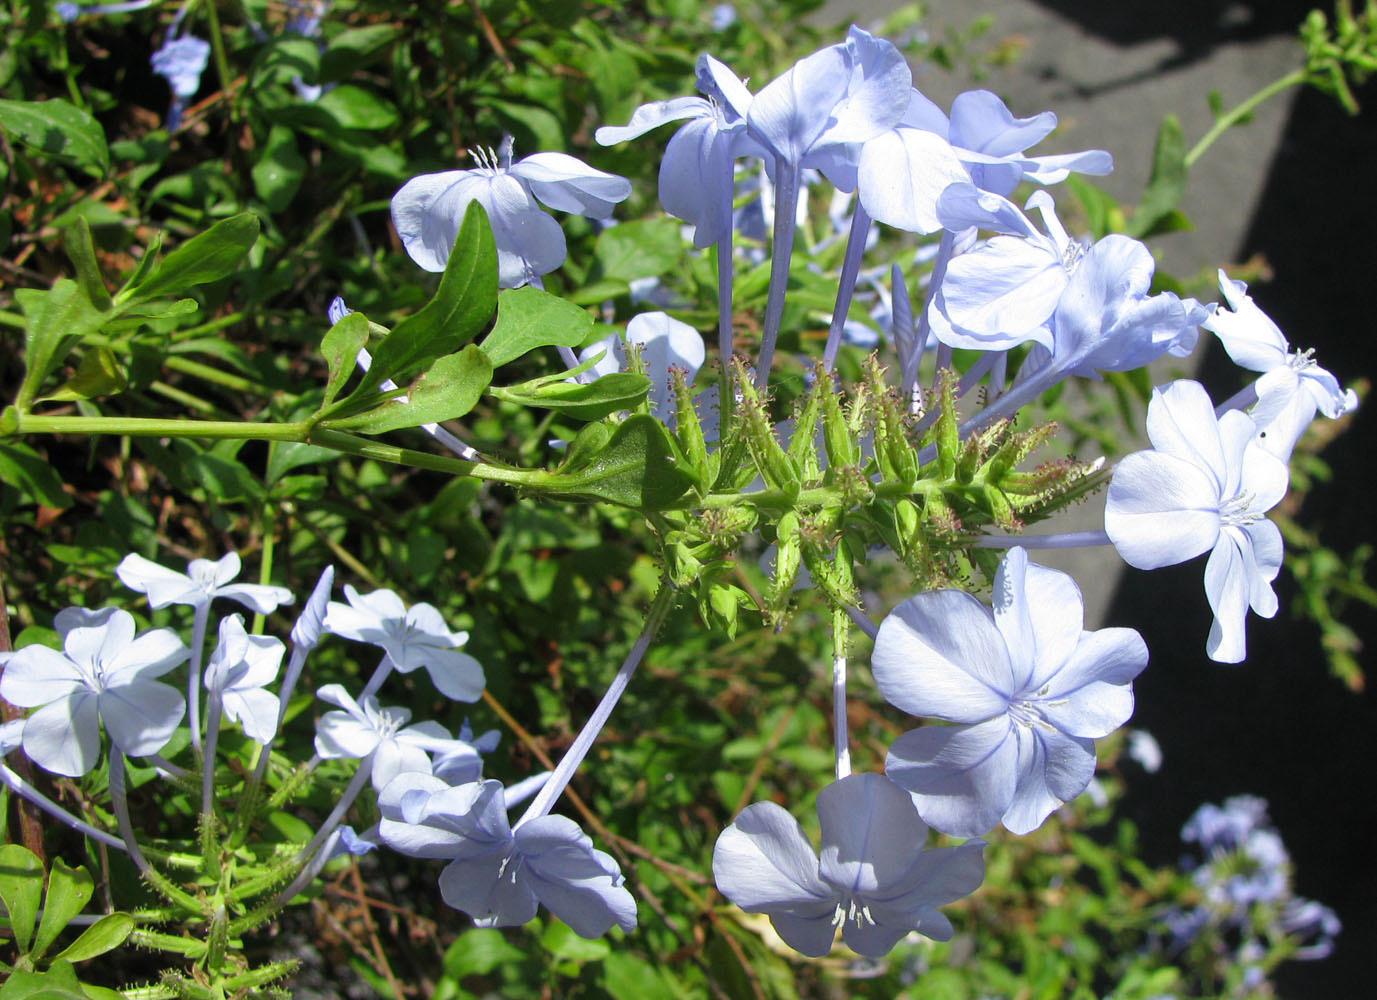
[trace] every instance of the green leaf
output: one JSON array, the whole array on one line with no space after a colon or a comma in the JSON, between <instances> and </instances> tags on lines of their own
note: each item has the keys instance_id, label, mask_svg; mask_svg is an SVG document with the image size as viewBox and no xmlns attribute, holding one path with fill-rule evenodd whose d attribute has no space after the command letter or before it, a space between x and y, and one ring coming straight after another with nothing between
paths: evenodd
<instances>
[{"instance_id":1,"label":"green leaf","mask_svg":"<svg viewBox=\"0 0 1377 1000\"><path fill-rule=\"evenodd\" d=\"M194 286L215 281L232 274L258 238L261 223L255 215L245 212L218 222L205 232L191 238L169 254L137 285L127 286L117 295L117 301L144 301L180 293Z\"/></svg>"},{"instance_id":2,"label":"green leaf","mask_svg":"<svg viewBox=\"0 0 1377 1000\"><path fill-rule=\"evenodd\" d=\"M331 449L299 442L275 442L270 453L265 474L265 480L268 485L275 484L292 469L333 459L338 456L338 452Z\"/></svg>"},{"instance_id":3,"label":"green leaf","mask_svg":"<svg viewBox=\"0 0 1377 1000\"><path fill-rule=\"evenodd\" d=\"M525 953L507 942L501 931L489 928L473 928L460 935L444 954L443 963L447 975L457 981L468 975L485 975L502 965L518 963L524 959Z\"/></svg>"},{"instance_id":4,"label":"green leaf","mask_svg":"<svg viewBox=\"0 0 1377 1000\"><path fill-rule=\"evenodd\" d=\"M15 289L14 296L25 316L25 361L27 369L15 402L22 409L28 408L44 380L85 335L100 328L107 316L94 307L87 296L76 282L62 278L46 291L34 289Z\"/></svg>"},{"instance_id":5,"label":"green leaf","mask_svg":"<svg viewBox=\"0 0 1377 1000\"><path fill-rule=\"evenodd\" d=\"M77 369L72 378L55 392L45 397L44 401L62 401L116 395L124 391L128 384L127 376L115 355L104 347L88 349L82 357Z\"/></svg>"},{"instance_id":6,"label":"green leaf","mask_svg":"<svg viewBox=\"0 0 1377 1000\"><path fill-rule=\"evenodd\" d=\"M667 273L677 265L683 254L683 245L677 222L667 219L653 219L629 222L604 230L597 237L594 253L598 279L619 279L625 281L648 277L657 277Z\"/></svg>"},{"instance_id":7,"label":"green leaf","mask_svg":"<svg viewBox=\"0 0 1377 1000\"><path fill-rule=\"evenodd\" d=\"M648 415L633 415L617 428L607 446L578 473L553 475L548 481L549 486L561 493L600 500L643 511L664 509L672 504L692 487L692 479L677 467L677 458L672 440L663 424Z\"/></svg>"},{"instance_id":8,"label":"green leaf","mask_svg":"<svg viewBox=\"0 0 1377 1000\"><path fill-rule=\"evenodd\" d=\"M1152 172L1146 190L1128 226L1129 236L1141 237L1152 231L1155 225L1177 207L1185 191L1188 171L1185 161L1186 149L1185 138L1179 119L1170 114L1165 116L1157 134Z\"/></svg>"},{"instance_id":9,"label":"green leaf","mask_svg":"<svg viewBox=\"0 0 1377 1000\"><path fill-rule=\"evenodd\" d=\"M378 58L400 35L400 27L389 24L380 24L346 30L329 40L328 47L320 58L320 83L341 80Z\"/></svg>"},{"instance_id":10,"label":"green leaf","mask_svg":"<svg viewBox=\"0 0 1377 1000\"><path fill-rule=\"evenodd\" d=\"M495 387L490 391L498 398L520 405L538 407L557 411L580 420L595 420L617 411L631 409L644 399L650 389L650 380L644 375L620 372L607 374L588 384L563 381L547 381L543 380L510 387Z\"/></svg>"},{"instance_id":11,"label":"green leaf","mask_svg":"<svg viewBox=\"0 0 1377 1000\"><path fill-rule=\"evenodd\" d=\"M91 997L105 998L113 992L97 987L88 987L79 980L72 965L68 962L55 962L46 972L31 972L19 970L13 972L0 990L0 1000L87 1000Z\"/></svg>"},{"instance_id":12,"label":"green leaf","mask_svg":"<svg viewBox=\"0 0 1377 1000\"><path fill-rule=\"evenodd\" d=\"M495 308L497 295L497 259L495 243L485 210L476 200L468 206L457 238L435 296L417 313L398 324L376 350L373 363L356 393L373 392L384 380L421 368L437 358L455 353L475 337L487 324Z\"/></svg>"},{"instance_id":13,"label":"green leaf","mask_svg":"<svg viewBox=\"0 0 1377 1000\"><path fill-rule=\"evenodd\" d=\"M322 408L329 406L336 398L355 368L360 350L367 344L369 333L369 323L364 313L352 312L343 317L327 331L322 341L321 352L328 366L328 378Z\"/></svg>"},{"instance_id":14,"label":"green leaf","mask_svg":"<svg viewBox=\"0 0 1377 1000\"><path fill-rule=\"evenodd\" d=\"M43 868L38 858L26 848L17 844L0 845L0 897L9 915L9 923L20 952L27 953L32 942L43 886Z\"/></svg>"},{"instance_id":15,"label":"green leaf","mask_svg":"<svg viewBox=\"0 0 1377 1000\"><path fill-rule=\"evenodd\" d=\"M75 962L85 961L106 953L123 944L136 927L136 922L131 915L123 913L112 913L104 916L85 930L74 942L56 956L56 960Z\"/></svg>"},{"instance_id":16,"label":"green leaf","mask_svg":"<svg viewBox=\"0 0 1377 1000\"><path fill-rule=\"evenodd\" d=\"M289 127L275 124L271 129L257 160L250 171L255 190L271 212L282 212L295 196L304 178L307 166L298 149L295 134Z\"/></svg>"},{"instance_id":17,"label":"green leaf","mask_svg":"<svg viewBox=\"0 0 1377 1000\"><path fill-rule=\"evenodd\" d=\"M12 139L20 143L31 153L50 156L90 170L98 175L104 175L109 170L109 153L104 132L99 123L85 111L62 99L51 99L39 102L24 102L0 100L0 128Z\"/></svg>"},{"instance_id":18,"label":"green leaf","mask_svg":"<svg viewBox=\"0 0 1377 1000\"><path fill-rule=\"evenodd\" d=\"M85 869L68 867L59 859L55 859L50 866L47 892L42 916L31 953L35 958L45 953L57 937L84 907L91 897L93 889L93 879Z\"/></svg>"},{"instance_id":19,"label":"green leaf","mask_svg":"<svg viewBox=\"0 0 1377 1000\"><path fill-rule=\"evenodd\" d=\"M371 91L353 84L343 84L326 91L314 102L314 106L332 117L339 127L352 130L379 131L393 126L399 119L399 113L394 105Z\"/></svg>"},{"instance_id":20,"label":"green leaf","mask_svg":"<svg viewBox=\"0 0 1377 1000\"><path fill-rule=\"evenodd\" d=\"M545 291L527 286L500 292L497 299L497 319L493 329L481 345L495 369L538 348L548 346L576 347L582 344L592 329L593 319L585 310Z\"/></svg>"},{"instance_id":21,"label":"green leaf","mask_svg":"<svg viewBox=\"0 0 1377 1000\"><path fill-rule=\"evenodd\" d=\"M552 921L540 936L540 943L553 957L573 960L577 962L597 961L606 958L611 952L611 947L607 941L600 939L587 939L580 937L567 925L558 921Z\"/></svg>"},{"instance_id":22,"label":"green leaf","mask_svg":"<svg viewBox=\"0 0 1377 1000\"><path fill-rule=\"evenodd\" d=\"M583 306L597 304L609 299L613 299L629 294L629 284L623 279L603 279L569 292L566 296L567 301Z\"/></svg>"},{"instance_id":23,"label":"green leaf","mask_svg":"<svg viewBox=\"0 0 1377 1000\"><path fill-rule=\"evenodd\" d=\"M82 216L78 216L75 221L64 230L64 242L66 251L73 264L77 274L77 282L95 309L102 311L110 309L112 302L96 259L94 245L88 220Z\"/></svg>"},{"instance_id":24,"label":"green leaf","mask_svg":"<svg viewBox=\"0 0 1377 1000\"><path fill-rule=\"evenodd\" d=\"M326 425L372 434L453 419L467 414L477 402L491 381L493 367L482 348L471 344L458 353L439 359L407 389L405 398L394 399L371 411L336 422L325 421Z\"/></svg>"}]
</instances>

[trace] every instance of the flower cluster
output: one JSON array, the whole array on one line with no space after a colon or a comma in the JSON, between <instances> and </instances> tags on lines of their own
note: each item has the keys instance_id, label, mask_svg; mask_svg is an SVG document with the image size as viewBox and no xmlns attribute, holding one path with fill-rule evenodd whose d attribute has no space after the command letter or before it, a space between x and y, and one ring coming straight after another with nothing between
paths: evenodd
<instances>
[{"instance_id":1,"label":"flower cluster","mask_svg":"<svg viewBox=\"0 0 1377 1000\"><path fill-rule=\"evenodd\" d=\"M1221 806L1209 803L1200 806L1181 829L1182 840L1198 849L1198 856L1185 857L1182 863L1202 897L1196 905L1174 908L1163 915L1164 947L1174 954L1193 947L1208 948L1243 970L1243 981L1238 985L1239 995L1249 995L1265 979L1272 950L1280 947L1288 957L1304 960L1322 959L1331 953L1342 923L1328 906L1294 895L1290 859L1278 831L1269 824L1266 801L1251 795L1230 797Z\"/></svg>"},{"instance_id":2,"label":"flower cluster","mask_svg":"<svg viewBox=\"0 0 1377 1000\"><path fill-rule=\"evenodd\" d=\"M839 626L834 667L836 781L820 792L821 858L785 807L766 801L748 807L718 839L713 868L721 892L748 911L767 914L784 940L809 956L827 953L838 925L854 951L881 956L911 930L943 938L952 930L935 907L975 890L983 875L980 841L924 852L929 827L951 837L976 837L998 826L1026 835L1092 783L1097 741L1125 725L1133 711L1132 681L1148 664L1146 644L1131 628L1084 629L1081 591L1068 575L1030 562L1026 548L1111 543L1128 564L1148 570L1209 553L1204 588L1215 618L1206 649L1218 661L1244 658L1246 611L1274 615L1282 536L1267 514L1287 492L1286 459L1316 413L1336 418L1357 404L1306 352L1295 352L1239 284L1220 272L1225 308L1153 289L1155 260L1144 244L1121 233L1078 239L1061 222L1048 184L1113 169L1108 152L1030 153L1057 125L1052 112L1017 119L994 93L972 90L943 111L914 87L910 68L897 47L854 26L844 41L813 52L756 91L711 54L697 62L698 95L652 102L595 133L599 144L623 143L675 122L659 171L663 209L691 226L696 249L717 245L718 341L724 381L694 401L687 386L707 358L699 332L665 313L644 313L566 362L580 382L635 366L652 380L646 410L672 430L689 462L730 426L774 497L832 488L835 500L774 515L769 611L780 621L796 586L818 586L843 624L848 618L874 637L873 672L878 689L895 708L930 721L892 744L882 774L851 774L846 729L845 629ZM425 778L391 802L383 836L414 851L452 857L445 898L490 923L526 919L538 899L587 928L622 923L618 881L580 838L562 834L568 872L585 871L589 893L557 902L541 887L556 868L522 841L568 776L560 772L516 827L507 828L497 788L472 783L450 791ZM476 169L415 177L394 196L393 217L408 253L425 269L442 269L469 202L481 201L492 223L503 287L535 283L565 259L560 227L534 203L602 218L630 191L627 183L560 154L536 154L513 164L509 141ZM1046 438L1010 432L1019 410L1065 380L1139 369L1164 356L1184 357L1196 348L1202 328L1215 333L1240 366L1262 373L1256 384L1216 409L1200 385L1186 380L1155 389L1146 417L1152 449L1128 456L1110 472L1070 463L1019 486L1041 499L1016 508L1005 471ZM805 404L782 424L768 414L768 389L784 314L794 236L809 184L832 184L833 238L847 240L829 334ZM930 544L918 522L970 546L1011 549L992 576L992 607L963 590L936 586L897 605L877 627L854 603L846 504L863 507L873 534L905 555ZM910 303L904 269L887 261L866 272L869 285L892 273L884 311L907 413L892 406L878 363L844 415L829 376L843 337L856 337L848 315L876 224L937 237L921 309ZM733 242L739 229L760 240L772 230L769 284L755 362L735 359ZM700 582L745 532L702 540L724 517L669 532L666 578L680 587L702 586L704 615L734 622L735 597ZM1042 517L1077 484L1110 482L1103 532L1020 537L1023 509ZM1005 535L970 535L945 498L972 490ZM935 342L933 393L919 385L920 361ZM984 404L959 419L955 408L984 381ZM576 749L575 764L605 717L601 705ZM701 493L723 470L705 460L697 474ZM379 710L364 699L344 706L356 720ZM878 514L877 483L901 498ZM981 352L962 373L954 370L955 351ZM482 894L463 881L483 858ZM1012 196L1025 181L1042 186L1019 204ZM603 704L614 702L629 671L625 664ZM736 205L745 190L760 192L749 212ZM392 758L420 753L419 734ZM697 416L706 400L722 413Z\"/></svg>"}]
</instances>

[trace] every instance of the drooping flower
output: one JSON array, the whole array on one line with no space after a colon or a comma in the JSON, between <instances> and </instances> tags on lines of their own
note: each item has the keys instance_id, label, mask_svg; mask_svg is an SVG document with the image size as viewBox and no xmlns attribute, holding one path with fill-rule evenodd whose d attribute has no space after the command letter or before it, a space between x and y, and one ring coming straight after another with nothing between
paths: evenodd
<instances>
[{"instance_id":1,"label":"drooping flower","mask_svg":"<svg viewBox=\"0 0 1377 1000\"><path fill-rule=\"evenodd\" d=\"M229 598L260 614L270 614L280 606L292 604L295 598L287 588L264 585L230 583L239 575L241 564L238 553L230 552L215 563L205 559L191 560L185 574L168 569L137 554L127 555L116 568L116 573L124 584L134 590L146 594L151 608L158 609L173 604L181 604L199 608L208 606L214 598Z\"/></svg>"},{"instance_id":2,"label":"drooping flower","mask_svg":"<svg viewBox=\"0 0 1377 1000\"><path fill-rule=\"evenodd\" d=\"M713 873L719 890L747 912L766 913L783 940L802 953L816 958L829 953L839 924L847 945L862 955L877 957L887 954L899 940L913 930L939 941L951 939L953 926L936 908L972 893L984 878L983 842L975 839L957 847L924 850L928 830L908 793L886 777L875 774L854 774L834 782L818 794L818 811L823 843L820 861L796 820L778 804L763 801L748 807L722 832L714 848Z\"/></svg>"},{"instance_id":3,"label":"drooping flower","mask_svg":"<svg viewBox=\"0 0 1377 1000\"><path fill-rule=\"evenodd\" d=\"M1259 432L1259 443L1283 461L1288 461L1295 444L1318 412L1334 419L1356 408L1358 401L1353 390L1343 391L1336 378L1314 361L1312 351L1292 351L1284 334L1246 293L1246 283L1230 280L1222 269L1218 273L1220 288L1230 309L1216 311L1202 326L1216 334L1233 360L1242 367L1262 373L1254 386L1257 402L1250 412Z\"/></svg>"},{"instance_id":4,"label":"drooping flower","mask_svg":"<svg viewBox=\"0 0 1377 1000\"><path fill-rule=\"evenodd\" d=\"M1094 740L1108 735L1128 720L1133 710L1132 680L1147 665L1147 647L1132 628L1083 631L1083 603L1079 589L1069 575L1029 562L1025 550L1015 547L1005 557L994 578L993 610L963 591L937 589L902 602L881 624L871 661L877 685L888 702L912 714L955 724L923 727L900 736L887 755L886 774L912 793L922 819L943 832L962 837L983 833L999 822L1017 835L1034 831L1053 810L1082 792L1093 777L1096 758Z\"/></svg>"},{"instance_id":5,"label":"drooping flower","mask_svg":"<svg viewBox=\"0 0 1377 1000\"><path fill-rule=\"evenodd\" d=\"M218 644L209 661L204 674L205 687L218 697L226 715L241 725L246 736L261 744L269 743L276 733L280 705L278 696L264 689L277 677L286 646L273 636L248 635L244 629L242 616L237 614L221 619Z\"/></svg>"},{"instance_id":6,"label":"drooping flower","mask_svg":"<svg viewBox=\"0 0 1377 1000\"><path fill-rule=\"evenodd\" d=\"M339 636L376 645L386 652L394 668L405 674L424 666L438 691L453 699L471 702L480 699L484 685L482 666L471 656L456 649L467 642L468 632L451 632L437 609L424 602L408 608L394 591L383 589L361 596L351 585L346 584L344 590L348 604L330 601L325 618L325 630Z\"/></svg>"},{"instance_id":7,"label":"drooping flower","mask_svg":"<svg viewBox=\"0 0 1377 1000\"><path fill-rule=\"evenodd\" d=\"M1280 529L1264 515L1284 497L1290 480L1286 465L1255 442L1256 428L1250 416L1235 410L1216 418L1210 399L1200 383L1182 380L1155 391L1147 412L1147 432L1154 449L1128 455L1116 466L1106 502L1105 530L1121 556L1133 567L1147 570L1177 564L1207 551L1211 553L1205 571L1205 588L1214 619L1207 643L1208 656L1220 662L1240 662L1246 653L1245 617L1248 609L1267 618L1277 614L1277 599L1271 587L1283 559Z\"/></svg>"},{"instance_id":8,"label":"drooping flower","mask_svg":"<svg viewBox=\"0 0 1377 1000\"><path fill-rule=\"evenodd\" d=\"M513 926L531 921L540 903L584 938L598 938L614 924L628 931L636 926L636 906L614 859L598 850L573 820L557 815L538 816L511 828L506 811L508 807L501 782L490 780L451 787L436 779L407 774L383 790L379 803L382 814L379 829L383 841L399 852L418 857L451 859L438 880L445 903L470 915L481 926Z\"/></svg>"},{"instance_id":9,"label":"drooping flower","mask_svg":"<svg viewBox=\"0 0 1377 1000\"><path fill-rule=\"evenodd\" d=\"M602 354L589 371L595 377L627 369L627 345L639 345L646 373L651 380L650 397L652 412L663 421L673 409L670 386L670 366L677 366L687 370L687 379L690 383L705 361L705 346L701 335L693 327L662 312L640 313L628 322L624 339L615 332L584 349L579 356L580 363Z\"/></svg>"},{"instance_id":10,"label":"drooping flower","mask_svg":"<svg viewBox=\"0 0 1377 1000\"><path fill-rule=\"evenodd\" d=\"M478 168L420 175L407 182L391 199L392 220L408 254L423 269L434 272L443 271L460 229L467 205L476 199L486 210L497 248L500 287L510 288L522 286L559 267L567 256L564 235L558 223L536 204L538 200L551 208L603 219L632 192L629 180L593 169L575 158L562 153L536 153L513 164L511 140L509 136L496 153L473 151L480 164Z\"/></svg>"},{"instance_id":11,"label":"drooping flower","mask_svg":"<svg viewBox=\"0 0 1377 1000\"><path fill-rule=\"evenodd\" d=\"M411 711L401 707L381 708L376 697L368 695L357 701L340 684L329 684L319 689L316 696L342 710L325 712L317 722L315 742L316 753L323 759L355 759L371 761L371 781L376 789L382 789L403 771L431 775L431 753L440 754L452 753L460 748L447 730L437 722L427 720L408 727Z\"/></svg>"},{"instance_id":12,"label":"drooping flower","mask_svg":"<svg viewBox=\"0 0 1377 1000\"><path fill-rule=\"evenodd\" d=\"M156 679L188 660L189 650L171 629L155 629L136 637L134 619L126 611L113 610L69 616L64 624L63 653L37 644L5 656L0 684L0 696L18 706L38 709L23 722L23 748L28 756L50 772L75 777L89 772L99 760L101 722L118 750L132 757L158 753L169 741L186 711L180 692Z\"/></svg>"}]
</instances>

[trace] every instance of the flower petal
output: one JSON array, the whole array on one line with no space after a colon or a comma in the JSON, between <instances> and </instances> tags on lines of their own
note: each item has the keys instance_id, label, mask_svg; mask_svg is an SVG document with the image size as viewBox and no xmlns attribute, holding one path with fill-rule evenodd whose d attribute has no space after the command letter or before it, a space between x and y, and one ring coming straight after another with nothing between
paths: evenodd
<instances>
[{"instance_id":1,"label":"flower petal","mask_svg":"<svg viewBox=\"0 0 1377 1000\"><path fill-rule=\"evenodd\" d=\"M22 742L25 753L36 763L50 772L71 777L83 776L97 764L100 753L100 728L97 696L83 690L54 701L30 715L24 723Z\"/></svg>"},{"instance_id":2,"label":"flower petal","mask_svg":"<svg viewBox=\"0 0 1377 1000\"><path fill-rule=\"evenodd\" d=\"M979 722L1006 711L1014 680L1005 641L995 624L991 611L971 595L954 589L925 592L900 604L882 621L871 660L876 683L886 700L910 714L959 722Z\"/></svg>"},{"instance_id":3,"label":"flower petal","mask_svg":"<svg viewBox=\"0 0 1377 1000\"><path fill-rule=\"evenodd\" d=\"M31 645L9 655L0 678L0 696L17 706L27 708L38 707L71 695L87 687L87 679L75 663L58 651L39 645Z\"/></svg>"},{"instance_id":4,"label":"flower petal","mask_svg":"<svg viewBox=\"0 0 1377 1000\"><path fill-rule=\"evenodd\" d=\"M575 823L566 817L545 815L524 823L514 835L524 865L522 873L539 901L583 938L601 937L614 923L627 932L637 926L636 905L630 892L623 886L620 872L610 858L594 849L591 841Z\"/></svg>"},{"instance_id":5,"label":"flower petal","mask_svg":"<svg viewBox=\"0 0 1377 1000\"><path fill-rule=\"evenodd\" d=\"M930 131L913 128L898 128L884 132L866 142L862 148L858 165L857 184L861 203L871 217L887 225L915 233L932 233L942 228L937 209L938 200L949 184L969 183L969 175L946 140Z\"/></svg>"},{"instance_id":6,"label":"flower petal","mask_svg":"<svg viewBox=\"0 0 1377 1000\"><path fill-rule=\"evenodd\" d=\"M853 774L827 785L819 794L817 807L822 833L820 873L825 881L846 893L871 893L882 891L906 875L926 842L928 829L919 816L911 797L889 778L879 774Z\"/></svg>"},{"instance_id":7,"label":"flower petal","mask_svg":"<svg viewBox=\"0 0 1377 1000\"><path fill-rule=\"evenodd\" d=\"M1152 450L1127 455L1115 468L1106 501L1105 530L1121 557L1130 565L1140 569L1153 569L1186 561L1214 546L1220 533L1218 480L1188 461Z\"/></svg>"},{"instance_id":8,"label":"flower petal","mask_svg":"<svg viewBox=\"0 0 1377 1000\"><path fill-rule=\"evenodd\" d=\"M1051 728L1028 726L1017 726L1018 757L1018 781L1012 802L1002 818L1004 826L1012 833L1023 835L1036 830L1051 812L1080 793L1093 777L1095 765L1095 749L1093 741L1073 738Z\"/></svg>"},{"instance_id":9,"label":"flower petal","mask_svg":"<svg viewBox=\"0 0 1377 1000\"><path fill-rule=\"evenodd\" d=\"M176 689L164 683L139 679L133 683L108 687L98 695L100 715L113 744L128 756L138 757L156 753L168 743L180 724L186 710L184 696Z\"/></svg>"},{"instance_id":10,"label":"flower petal","mask_svg":"<svg viewBox=\"0 0 1377 1000\"><path fill-rule=\"evenodd\" d=\"M1019 744L1009 717L1001 715L974 726L928 726L905 733L897 739L887 755L885 769L890 778L913 793L919 814L929 825L952 836L975 836L995 827L1013 799L1018 776Z\"/></svg>"},{"instance_id":11,"label":"flower petal","mask_svg":"<svg viewBox=\"0 0 1377 1000\"><path fill-rule=\"evenodd\" d=\"M457 701L474 702L480 699L485 685L485 679L483 669L476 659L461 651L431 649L425 666L436 688L447 697Z\"/></svg>"},{"instance_id":12,"label":"flower petal","mask_svg":"<svg viewBox=\"0 0 1377 1000\"><path fill-rule=\"evenodd\" d=\"M826 903L836 895L819 877L817 857L797 821L782 807L772 802L760 802L747 807L718 837L713 854L714 879L720 891L747 912L769 912ZM827 905L829 917L833 906Z\"/></svg>"},{"instance_id":13,"label":"flower petal","mask_svg":"<svg viewBox=\"0 0 1377 1000\"><path fill-rule=\"evenodd\" d=\"M511 844L504 849L494 848L484 854L452 861L440 874L439 883L442 897L447 905L466 913L485 926L516 926L529 922L537 913L537 899L525 878L512 878L505 868L517 862L511 857L515 849Z\"/></svg>"},{"instance_id":14,"label":"flower petal","mask_svg":"<svg viewBox=\"0 0 1377 1000\"><path fill-rule=\"evenodd\" d=\"M1079 640L1084 622L1084 606L1080 589L1068 574L1030 562L1023 547L1013 547L1003 559L994 579L992 598L995 623L1005 640L1013 672L1013 691L1040 688L1042 677L1049 676L1064 664Z\"/></svg>"},{"instance_id":15,"label":"flower petal","mask_svg":"<svg viewBox=\"0 0 1377 1000\"><path fill-rule=\"evenodd\" d=\"M157 609L176 603L195 606L209 602L209 595L185 574L175 572L136 554L129 554L116 566L116 573L124 584L129 588L147 595L150 607Z\"/></svg>"},{"instance_id":16,"label":"flower petal","mask_svg":"<svg viewBox=\"0 0 1377 1000\"><path fill-rule=\"evenodd\" d=\"M600 171L567 154L555 152L547 152L530 155L511 167L510 174L524 180L535 197L551 208L599 219L610 216L615 205L628 197L632 189L630 181L623 177Z\"/></svg>"}]
</instances>

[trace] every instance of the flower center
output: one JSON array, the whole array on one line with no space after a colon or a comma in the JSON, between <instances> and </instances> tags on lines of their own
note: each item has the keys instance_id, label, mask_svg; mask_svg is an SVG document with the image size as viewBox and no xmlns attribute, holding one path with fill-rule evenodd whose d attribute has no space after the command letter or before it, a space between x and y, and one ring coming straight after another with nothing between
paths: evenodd
<instances>
[{"instance_id":1,"label":"flower center","mask_svg":"<svg viewBox=\"0 0 1377 1000\"><path fill-rule=\"evenodd\" d=\"M1311 369L1318 367L1314 359L1314 348L1301 351L1295 351L1287 356L1287 366L1302 373Z\"/></svg>"},{"instance_id":2,"label":"flower center","mask_svg":"<svg viewBox=\"0 0 1377 1000\"><path fill-rule=\"evenodd\" d=\"M859 930L867 924L874 926L876 922L870 912L868 905L862 903L858 904L856 899L848 896L836 906L831 923L833 927L840 926L844 923L854 921Z\"/></svg>"},{"instance_id":3,"label":"flower center","mask_svg":"<svg viewBox=\"0 0 1377 1000\"><path fill-rule=\"evenodd\" d=\"M1248 526L1262 519L1265 514L1251 510L1256 496L1252 493L1240 493L1222 504L1219 512L1222 523L1226 525L1243 526Z\"/></svg>"}]
</instances>

